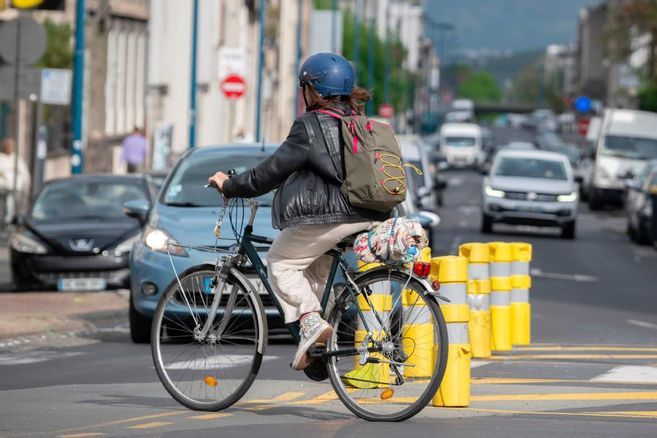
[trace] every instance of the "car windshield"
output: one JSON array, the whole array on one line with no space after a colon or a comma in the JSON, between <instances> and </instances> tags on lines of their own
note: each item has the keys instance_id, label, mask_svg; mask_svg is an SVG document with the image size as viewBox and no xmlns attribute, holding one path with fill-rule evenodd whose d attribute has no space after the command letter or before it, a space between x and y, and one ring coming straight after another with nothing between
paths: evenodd
<instances>
[{"instance_id":1,"label":"car windshield","mask_svg":"<svg viewBox=\"0 0 657 438\"><path fill-rule=\"evenodd\" d=\"M567 180L567 176L566 169L563 162L552 160L521 157L503 157L499 163L494 174L497 176L514 177L535 178L557 180Z\"/></svg>"},{"instance_id":2,"label":"car windshield","mask_svg":"<svg viewBox=\"0 0 657 438\"><path fill-rule=\"evenodd\" d=\"M609 155L629 158L642 159L652 159L657 158L657 139L610 135L605 136L605 143L601 153L604 155Z\"/></svg>"},{"instance_id":3,"label":"car windshield","mask_svg":"<svg viewBox=\"0 0 657 438\"><path fill-rule=\"evenodd\" d=\"M170 206L193 207L214 207L222 205L223 199L216 191L205 187L208 178L216 172L221 170L226 171L233 168L238 175L256 166L263 159L263 155L249 155L236 153L232 154L219 154L212 156L200 153L192 155L184 159L177 168L169 183L164 190L159 202ZM273 200L273 192L257 198L261 205L271 205Z\"/></svg>"},{"instance_id":4,"label":"car windshield","mask_svg":"<svg viewBox=\"0 0 657 438\"><path fill-rule=\"evenodd\" d=\"M31 220L38 221L99 220L128 220L123 211L123 204L129 201L139 199L148 199L145 185L138 180L121 182L117 181L86 181L73 178L48 184L39 195L33 206L31 213Z\"/></svg>"},{"instance_id":5,"label":"car windshield","mask_svg":"<svg viewBox=\"0 0 657 438\"><path fill-rule=\"evenodd\" d=\"M450 136L445 138L444 142L446 146L454 147L471 147L475 145L475 137L464 137Z\"/></svg>"}]
</instances>

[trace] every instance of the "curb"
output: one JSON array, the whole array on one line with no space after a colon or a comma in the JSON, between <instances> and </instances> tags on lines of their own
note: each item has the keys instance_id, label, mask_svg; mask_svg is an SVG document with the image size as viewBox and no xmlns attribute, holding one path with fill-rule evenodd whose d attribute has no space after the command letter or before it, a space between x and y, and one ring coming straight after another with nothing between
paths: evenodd
<instances>
[{"instance_id":1,"label":"curb","mask_svg":"<svg viewBox=\"0 0 657 438\"><path fill-rule=\"evenodd\" d=\"M97 311L65 317L59 320L54 320L54 326L45 328L27 329L6 334L0 333L0 340L14 339L20 337L47 334L74 334L96 330L98 323L126 322L128 318L128 307L122 309Z\"/></svg>"}]
</instances>

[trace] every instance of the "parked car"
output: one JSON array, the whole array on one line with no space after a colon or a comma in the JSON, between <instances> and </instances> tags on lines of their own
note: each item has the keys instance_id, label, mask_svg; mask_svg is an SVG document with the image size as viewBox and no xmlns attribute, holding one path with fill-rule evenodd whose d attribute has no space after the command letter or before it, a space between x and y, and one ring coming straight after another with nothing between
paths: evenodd
<instances>
[{"instance_id":1,"label":"parked car","mask_svg":"<svg viewBox=\"0 0 657 438\"><path fill-rule=\"evenodd\" d=\"M26 216L19 216L14 219L15 228L9 237L10 251L10 262L14 286L18 290L50 288L63 291L92 290L103 290L107 288L127 287L130 272L128 268L129 255L133 244L140 236L140 224L137 220L124 216L122 204L135 199L149 204L151 197L146 179L142 176L108 176L79 176L51 181L44 185Z\"/></svg>"},{"instance_id":2,"label":"parked car","mask_svg":"<svg viewBox=\"0 0 657 438\"><path fill-rule=\"evenodd\" d=\"M657 160L651 160L646 164L641 172L635 178L626 181L627 190L626 201L627 225L627 233L632 241L639 244L647 244L653 241L652 230L652 224L653 208L651 195L657 187Z\"/></svg>"},{"instance_id":3,"label":"parked car","mask_svg":"<svg viewBox=\"0 0 657 438\"><path fill-rule=\"evenodd\" d=\"M657 114L649 112L623 109L606 109L598 132L593 134L596 145L590 177L586 178L589 204L592 210L600 209L605 203L612 202L619 204L623 202L623 196L625 192L625 180L639 173L647 160L657 159Z\"/></svg>"},{"instance_id":4,"label":"parked car","mask_svg":"<svg viewBox=\"0 0 657 438\"><path fill-rule=\"evenodd\" d=\"M486 233L492 232L493 224L500 223L521 225L554 226L560 227L562 237L571 239L575 237L578 195L571 165L564 155L552 152L524 150L502 150L496 156L489 176L484 179L482 190L482 213L481 232Z\"/></svg>"},{"instance_id":5,"label":"parked car","mask_svg":"<svg viewBox=\"0 0 657 438\"><path fill-rule=\"evenodd\" d=\"M420 210L435 211L437 207L442 204L442 190L445 185L443 180L439 178L438 170L432 164L429 158L427 147L418 136L400 136L399 139L402 152L402 158L405 163L412 165L420 171L420 174L411 167L406 167L406 172L413 180L413 184L414 188L413 195Z\"/></svg>"},{"instance_id":6,"label":"parked car","mask_svg":"<svg viewBox=\"0 0 657 438\"><path fill-rule=\"evenodd\" d=\"M157 302L164 291L175 279L167 249L178 273L193 266L209 262L214 264L217 256L199 248L212 248L216 241L213 231L214 225L222 205L222 197L214 190L206 188L207 178L219 170L235 169L239 173L251 168L270 155L276 147L251 144L241 144L237 146L226 146L195 148L183 155L167 178L157 198L152 206L144 202L133 202L125 205L127 215L137 218L145 224L143 238L136 242L130 258L130 269L131 273L129 313L130 333L133 342L146 343L150 338L150 326ZM260 205L254 224L254 232L273 239L279 232L272 227L271 216L273 192L258 198ZM261 296L271 328L283 328L284 325L264 287L260 287ZM222 239L219 243L219 248L226 249L235 244L235 237L226 217L222 230ZM249 276L254 285L262 285L254 271ZM261 257L265 258L267 247L262 247ZM182 245L195 247L184 249Z\"/></svg>"},{"instance_id":7,"label":"parked car","mask_svg":"<svg viewBox=\"0 0 657 438\"><path fill-rule=\"evenodd\" d=\"M419 210L417 206L418 204L417 200L415 196L416 190L414 186L414 178L407 174L408 193L403 203L399 204L396 208L396 215L403 216L419 221L421 225L427 234L429 245L432 246L434 234L434 228L440 224L440 217L433 211Z\"/></svg>"},{"instance_id":8,"label":"parked car","mask_svg":"<svg viewBox=\"0 0 657 438\"><path fill-rule=\"evenodd\" d=\"M478 165L478 160L482 147L481 129L478 125L466 123L457 124L451 123L446 123L441 126L440 147L441 151L444 155L450 167L474 167Z\"/></svg>"}]
</instances>

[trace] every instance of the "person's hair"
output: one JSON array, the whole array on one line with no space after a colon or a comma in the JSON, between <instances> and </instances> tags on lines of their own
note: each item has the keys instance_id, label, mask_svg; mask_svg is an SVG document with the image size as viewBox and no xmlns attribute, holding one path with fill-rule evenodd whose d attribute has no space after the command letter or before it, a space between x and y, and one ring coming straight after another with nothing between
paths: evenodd
<instances>
[{"instance_id":1,"label":"person's hair","mask_svg":"<svg viewBox=\"0 0 657 438\"><path fill-rule=\"evenodd\" d=\"M4 154L11 155L14 151L14 140L11 138L5 138L2 143L2 151Z\"/></svg>"},{"instance_id":2,"label":"person's hair","mask_svg":"<svg viewBox=\"0 0 657 438\"><path fill-rule=\"evenodd\" d=\"M303 93L306 104L306 111L313 111L323 109L328 109L335 105L336 102L341 102L346 104L359 113L364 111L365 104L373 98L371 92L363 88L358 87L354 87L350 95L346 96L333 96L324 98L310 85L305 85L303 88Z\"/></svg>"}]
</instances>

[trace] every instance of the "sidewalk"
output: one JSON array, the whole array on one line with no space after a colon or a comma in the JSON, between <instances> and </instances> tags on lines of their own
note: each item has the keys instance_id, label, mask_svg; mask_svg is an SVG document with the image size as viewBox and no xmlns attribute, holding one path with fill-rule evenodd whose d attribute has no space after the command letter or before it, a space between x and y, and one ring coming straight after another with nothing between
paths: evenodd
<instances>
[{"instance_id":1,"label":"sidewalk","mask_svg":"<svg viewBox=\"0 0 657 438\"><path fill-rule=\"evenodd\" d=\"M7 338L31 334L54 332L75 332L93 328L95 320L116 317L123 317L127 320L129 295L127 291L109 292L70 293L54 292L32 293L0 293L0 338Z\"/></svg>"}]
</instances>

